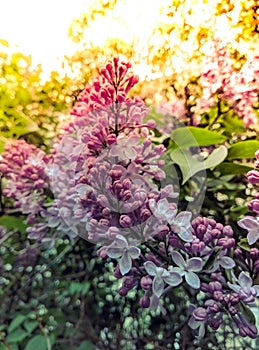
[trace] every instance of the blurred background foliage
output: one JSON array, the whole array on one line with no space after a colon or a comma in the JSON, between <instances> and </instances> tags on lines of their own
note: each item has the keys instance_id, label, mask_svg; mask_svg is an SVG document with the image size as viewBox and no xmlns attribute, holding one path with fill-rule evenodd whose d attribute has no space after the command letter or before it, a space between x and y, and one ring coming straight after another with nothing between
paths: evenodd
<instances>
[{"instance_id":1,"label":"blurred background foliage","mask_svg":"<svg viewBox=\"0 0 259 350\"><path fill-rule=\"evenodd\" d=\"M150 13L146 3L142 11L149 20L150 26L145 28L139 19L131 15L125 16L126 25L134 27L136 35L129 39L110 29L109 24L117 22L117 26L123 26L123 20L117 15L129 2L122 0L106 1L99 1L72 22L68 30L69 37L75 44L76 50L73 55L64 57L62 70L53 72L46 78L40 65L33 65L31 57L19 52L11 52L4 37L0 42L0 149L1 153L7 139L22 138L48 150L64 122L69 121L69 112L78 94L82 90L89 78L96 74L101 64L114 55L119 55L133 62L136 71L140 76L140 83L133 89L132 94L138 94L151 106L163 101L169 101L176 96L186 99L187 87L192 88L195 93L199 93L198 79L207 42L217 36L223 35L227 41L231 42L232 52L236 59L237 67L243 63L250 54L256 52L259 42L259 8L257 0L219 0L215 1L189 0L184 1L176 0L158 2L159 11ZM180 349L180 335L178 328L183 320L179 314L179 322L172 331L173 315L181 310L180 300L169 300L172 310L166 320L153 312L139 309L134 291L125 299L118 296L116 283L112 273L113 267L111 263L104 264L96 258L95 247L81 239L72 242L65 238L58 240L55 247L33 245L27 238L22 216L17 212L10 217L4 216L0 217L0 303L0 350L36 350L153 349ZM214 215L219 221L223 216L234 222L246 209L245 200L248 196L244 178L246 167L238 175L226 172L226 164L217 166L212 173L209 169L208 194L203 211L204 215ZM255 131L247 133L236 118L234 124L228 121L220 127L228 138L239 128L239 134L235 136L237 141L247 138L253 140L257 138ZM200 344L189 344L188 349L213 349L221 340L225 347L224 334L220 334L221 339L216 339L216 335ZM248 349L253 346L244 340L242 344L228 326L228 349ZM110 36L97 45L91 37L96 24L103 32L110 32ZM184 205L192 190L188 182L181 196ZM213 118L213 111L205 116L208 124ZM252 166L241 159L238 165ZM229 157L225 162L229 163L234 160ZM154 113L152 117L159 119L159 115ZM179 176L182 176L179 163Z\"/></svg>"}]
</instances>

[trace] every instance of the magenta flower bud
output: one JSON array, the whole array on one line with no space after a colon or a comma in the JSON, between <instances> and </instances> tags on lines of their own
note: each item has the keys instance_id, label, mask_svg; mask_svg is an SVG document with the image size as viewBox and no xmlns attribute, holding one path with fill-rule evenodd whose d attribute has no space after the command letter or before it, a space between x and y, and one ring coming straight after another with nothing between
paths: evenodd
<instances>
[{"instance_id":1,"label":"magenta flower bud","mask_svg":"<svg viewBox=\"0 0 259 350\"><path fill-rule=\"evenodd\" d=\"M248 204L248 209L251 211L256 212L254 213L259 214L259 199L255 199L251 201Z\"/></svg>"},{"instance_id":2,"label":"magenta flower bud","mask_svg":"<svg viewBox=\"0 0 259 350\"><path fill-rule=\"evenodd\" d=\"M127 288L129 290L133 288L137 283L136 279L133 276L130 276L126 277L123 281L123 287Z\"/></svg>"},{"instance_id":3,"label":"magenta flower bud","mask_svg":"<svg viewBox=\"0 0 259 350\"><path fill-rule=\"evenodd\" d=\"M217 223L215 227L215 229L219 229L217 230L222 231L224 227L221 223Z\"/></svg>"},{"instance_id":4,"label":"magenta flower bud","mask_svg":"<svg viewBox=\"0 0 259 350\"><path fill-rule=\"evenodd\" d=\"M140 281L140 284L143 290L147 291L150 290L151 286L152 288L152 279L148 274L147 276L143 276Z\"/></svg>"},{"instance_id":5,"label":"magenta flower bud","mask_svg":"<svg viewBox=\"0 0 259 350\"><path fill-rule=\"evenodd\" d=\"M217 223L216 222L215 220L210 218L209 220L209 224L213 229L215 227Z\"/></svg>"},{"instance_id":6,"label":"magenta flower bud","mask_svg":"<svg viewBox=\"0 0 259 350\"><path fill-rule=\"evenodd\" d=\"M219 238L221 236L221 232L217 229L215 229L215 228L211 230L210 233L213 238Z\"/></svg>"},{"instance_id":7,"label":"magenta flower bud","mask_svg":"<svg viewBox=\"0 0 259 350\"><path fill-rule=\"evenodd\" d=\"M238 294L236 293L232 293L229 298L229 301L233 306L238 304L240 302L240 298Z\"/></svg>"},{"instance_id":8,"label":"magenta flower bud","mask_svg":"<svg viewBox=\"0 0 259 350\"><path fill-rule=\"evenodd\" d=\"M207 229L207 227L205 225L201 224L196 228L196 233L198 238L202 239L204 234L206 233Z\"/></svg>"},{"instance_id":9,"label":"magenta flower bud","mask_svg":"<svg viewBox=\"0 0 259 350\"><path fill-rule=\"evenodd\" d=\"M108 136L106 142L108 146L112 145L112 144L116 143L117 139L115 134L111 134L109 135Z\"/></svg>"},{"instance_id":10,"label":"magenta flower bud","mask_svg":"<svg viewBox=\"0 0 259 350\"><path fill-rule=\"evenodd\" d=\"M145 295L142 297L141 298L139 302L140 303L140 307L144 308L148 308L150 305L150 300L149 296Z\"/></svg>"},{"instance_id":11,"label":"magenta flower bud","mask_svg":"<svg viewBox=\"0 0 259 350\"><path fill-rule=\"evenodd\" d=\"M112 169L109 173L109 174L112 178L112 179L116 180L114 179L119 179L122 175L122 171L118 169Z\"/></svg>"},{"instance_id":12,"label":"magenta flower bud","mask_svg":"<svg viewBox=\"0 0 259 350\"><path fill-rule=\"evenodd\" d=\"M132 198L132 195L130 190L125 190L123 193L123 198L122 196L123 201L127 201Z\"/></svg>"},{"instance_id":13,"label":"magenta flower bud","mask_svg":"<svg viewBox=\"0 0 259 350\"><path fill-rule=\"evenodd\" d=\"M197 308L193 311L193 315L196 321L200 321L202 322L206 320L208 313L207 315L207 310L205 308L199 307Z\"/></svg>"},{"instance_id":14,"label":"magenta flower bud","mask_svg":"<svg viewBox=\"0 0 259 350\"><path fill-rule=\"evenodd\" d=\"M162 225L158 227L158 232L157 237L161 240L163 240L167 235L169 231L169 230L168 226L164 225L162 227Z\"/></svg>"},{"instance_id":15,"label":"magenta flower bud","mask_svg":"<svg viewBox=\"0 0 259 350\"><path fill-rule=\"evenodd\" d=\"M247 175L248 181L253 184L259 184L259 171L255 170L252 170L248 172Z\"/></svg>"},{"instance_id":16,"label":"magenta flower bud","mask_svg":"<svg viewBox=\"0 0 259 350\"><path fill-rule=\"evenodd\" d=\"M123 277L120 271L119 265L116 265L115 269L114 267L114 276L118 279L119 279Z\"/></svg>"},{"instance_id":17,"label":"magenta flower bud","mask_svg":"<svg viewBox=\"0 0 259 350\"><path fill-rule=\"evenodd\" d=\"M141 209L140 214L141 221L143 222L150 218L152 214L151 213L148 209Z\"/></svg>"},{"instance_id":18,"label":"magenta flower bud","mask_svg":"<svg viewBox=\"0 0 259 350\"><path fill-rule=\"evenodd\" d=\"M109 202L106 196L104 195L99 195L97 199L97 203L104 207L109 207Z\"/></svg>"},{"instance_id":19,"label":"magenta flower bud","mask_svg":"<svg viewBox=\"0 0 259 350\"><path fill-rule=\"evenodd\" d=\"M132 226L132 222L131 218L127 215L121 215L119 219L119 224L120 222L121 227L126 228L128 228Z\"/></svg>"},{"instance_id":20,"label":"magenta flower bud","mask_svg":"<svg viewBox=\"0 0 259 350\"><path fill-rule=\"evenodd\" d=\"M203 221L201 217L198 217L193 220L192 221L192 227L195 229L200 225L204 222Z\"/></svg>"},{"instance_id":21,"label":"magenta flower bud","mask_svg":"<svg viewBox=\"0 0 259 350\"><path fill-rule=\"evenodd\" d=\"M249 253L251 258L254 260L257 260L259 257L259 250L256 248L251 248Z\"/></svg>"},{"instance_id":22,"label":"magenta flower bud","mask_svg":"<svg viewBox=\"0 0 259 350\"><path fill-rule=\"evenodd\" d=\"M217 290L215 292L214 290L213 297L216 301L222 301L224 298L224 296L222 292Z\"/></svg>"},{"instance_id":23,"label":"magenta flower bud","mask_svg":"<svg viewBox=\"0 0 259 350\"><path fill-rule=\"evenodd\" d=\"M197 240L199 239L195 239L192 243L192 249L191 247L192 252L196 254L201 252L203 251L205 247L205 243L202 241Z\"/></svg>"},{"instance_id":24,"label":"magenta flower bud","mask_svg":"<svg viewBox=\"0 0 259 350\"><path fill-rule=\"evenodd\" d=\"M147 194L145 190L139 190L135 192L134 195L134 199L137 201L144 202L146 200L147 196Z\"/></svg>"},{"instance_id":25,"label":"magenta flower bud","mask_svg":"<svg viewBox=\"0 0 259 350\"><path fill-rule=\"evenodd\" d=\"M220 282L216 281L212 282L209 283L209 288L211 292L211 293L215 291L221 291L222 289L222 284Z\"/></svg>"},{"instance_id":26,"label":"magenta flower bud","mask_svg":"<svg viewBox=\"0 0 259 350\"><path fill-rule=\"evenodd\" d=\"M211 312L216 313L220 310L220 309L217 303L215 302L210 304L209 303L208 307Z\"/></svg>"},{"instance_id":27,"label":"magenta flower bud","mask_svg":"<svg viewBox=\"0 0 259 350\"><path fill-rule=\"evenodd\" d=\"M218 241L218 245L224 247L225 249L229 249L235 246L236 243L234 238L224 237L225 238L220 238Z\"/></svg>"},{"instance_id":28,"label":"magenta flower bud","mask_svg":"<svg viewBox=\"0 0 259 350\"><path fill-rule=\"evenodd\" d=\"M131 187L131 183L130 179L127 178L122 181L122 185L124 190L129 190Z\"/></svg>"},{"instance_id":29,"label":"magenta flower bud","mask_svg":"<svg viewBox=\"0 0 259 350\"><path fill-rule=\"evenodd\" d=\"M106 247L101 247L97 252L97 254L101 259L106 260L108 258L107 251Z\"/></svg>"},{"instance_id":30,"label":"magenta flower bud","mask_svg":"<svg viewBox=\"0 0 259 350\"><path fill-rule=\"evenodd\" d=\"M225 236L232 237L234 233L232 227L230 225L226 225L225 227L224 225L222 232Z\"/></svg>"},{"instance_id":31,"label":"magenta flower bud","mask_svg":"<svg viewBox=\"0 0 259 350\"><path fill-rule=\"evenodd\" d=\"M126 296L129 290L125 287L123 285L118 291L118 293L122 296Z\"/></svg>"}]
</instances>

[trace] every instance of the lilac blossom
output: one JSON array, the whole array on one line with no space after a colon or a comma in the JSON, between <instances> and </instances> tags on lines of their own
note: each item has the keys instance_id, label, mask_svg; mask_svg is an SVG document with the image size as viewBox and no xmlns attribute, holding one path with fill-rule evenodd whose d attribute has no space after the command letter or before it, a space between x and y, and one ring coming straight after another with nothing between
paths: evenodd
<instances>
[{"instance_id":1,"label":"lilac blossom","mask_svg":"<svg viewBox=\"0 0 259 350\"><path fill-rule=\"evenodd\" d=\"M238 225L248 231L247 240L248 240L248 244L251 245L255 243L259 238L259 217L258 217L247 216L242 219L238 221Z\"/></svg>"},{"instance_id":2,"label":"lilac blossom","mask_svg":"<svg viewBox=\"0 0 259 350\"><path fill-rule=\"evenodd\" d=\"M120 258L119 262L119 266L121 274L124 275L129 272L132 266L132 261L133 259L137 259L140 255L141 252L140 249L134 246L128 244L126 238L121 235L117 235L114 241L107 249L107 254L110 258L114 258L116 259Z\"/></svg>"},{"instance_id":3,"label":"lilac blossom","mask_svg":"<svg viewBox=\"0 0 259 350\"><path fill-rule=\"evenodd\" d=\"M259 296L259 285L253 285L253 281L250 276L246 273L242 271L239 275L237 282L237 284L235 284L228 282L228 286L238 294L241 300L250 305L254 304L255 298Z\"/></svg>"},{"instance_id":4,"label":"lilac blossom","mask_svg":"<svg viewBox=\"0 0 259 350\"><path fill-rule=\"evenodd\" d=\"M199 272L202 270L202 266L203 264L202 259L198 257L194 257L189 259L187 257L186 261L185 261L180 253L174 250L171 254L173 261L177 266L172 268L171 271L179 273L180 275L185 277L187 284L196 289L200 288L200 280L198 276L195 272Z\"/></svg>"},{"instance_id":5,"label":"lilac blossom","mask_svg":"<svg viewBox=\"0 0 259 350\"><path fill-rule=\"evenodd\" d=\"M159 298L163 293L165 284L166 283L171 286L175 286L179 285L182 281L182 277L181 276L178 272L170 271L166 270L165 268L156 266L152 261L147 261L143 264L148 274L153 277L152 290L155 296Z\"/></svg>"}]
</instances>

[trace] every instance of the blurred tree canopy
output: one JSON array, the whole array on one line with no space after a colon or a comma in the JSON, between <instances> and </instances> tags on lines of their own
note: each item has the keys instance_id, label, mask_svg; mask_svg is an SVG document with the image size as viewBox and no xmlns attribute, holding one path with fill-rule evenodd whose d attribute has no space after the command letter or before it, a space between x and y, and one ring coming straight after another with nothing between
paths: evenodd
<instances>
[{"instance_id":1,"label":"blurred tree canopy","mask_svg":"<svg viewBox=\"0 0 259 350\"><path fill-rule=\"evenodd\" d=\"M78 51L71 57L66 57L66 64L77 69L78 73L85 74L93 71L105 60L116 53L134 62L137 69L140 73L142 80L167 79L179 80L181 85L185 86L188 81L199 74L202 58L206 50L206 43L217 36L231 44L233 52L237 59L246 58L250 52L255 52L259 42L259 7L256 0L222 0L213 1L199 0L175 0L159 2L158 10L151 25L148 29L145 20L151 15L147 9L144 16L138 18L138 12L144 8L145 2L141 3L141 7L136 6L136 14L128 13L129 20L134 21L134 25L139 29L139 33L128 40L119 31L129 24L118 18L118 9L124 8L127 14L128 1L122 0L104 1L96 2L92 8L73 21L69 29L69 35L72 41L78 45ZM92 41L91 29L96 22L100 24L108 17L111 25L117 25L116 37L112 37L110 30L103 46L97 45ZM104 23L104 32L106 31Z\"/></svg>"}]
</instances>

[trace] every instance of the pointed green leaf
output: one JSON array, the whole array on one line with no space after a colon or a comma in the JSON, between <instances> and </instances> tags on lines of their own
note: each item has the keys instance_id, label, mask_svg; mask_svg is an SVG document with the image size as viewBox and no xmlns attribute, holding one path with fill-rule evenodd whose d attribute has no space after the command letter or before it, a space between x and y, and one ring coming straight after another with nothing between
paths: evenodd
<instances>
[{"instance_id":1,"label":"pointed green leaf","mask_svg":"<svg viewBox=\"0 0 259 350\"><path fill-rule=\"evenodd\" d=\"M255 153L259 148L259 141L255 140L248 140L244 141L241 141L234 144L229 148L228 159L236 159L251 158L255 158Z\"/></svg>"},{"instance_id":2,"label":"pointed green leaf","mask_svg":"<svg viewBox=\"0 0 259 350\"><path fill-rule=\"evenodd\" d=\"M17 327L21 325L26 318L27 317L21 314L20 314L16 316L10 324L8 328L8 332L10 333L14 331Z\"/></svg>"},{"instance_id":3,"label":"pointed green leaf","mask_svg":"<svg viewBox=\"0 0 259 350\"><path fill-rule=\"evenodd\" d=\"M47 345L46 338L42 335L37 335L30 339L26 345L25 350L47 350Z\"/></svg>"},{"instance_id":4,"label":"pointed green leaf","mask_svg":"<svg viewBox=\"0 0 259 350\"><path fill-rule=\"evenodd\" d=\"M204 146L212 145L221 143L225 141L226 137L215 132L205 129L198 127L188 126L190 127L181 127L174 130L171 134L171 138L175 145L173 148L184 148Z\"/></svg>"}]
</instances>

